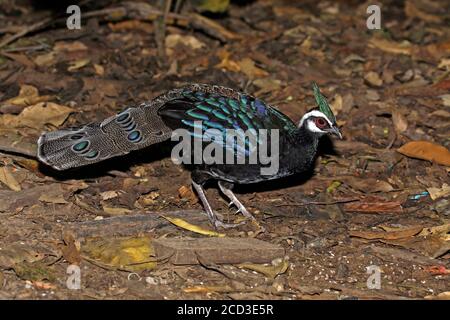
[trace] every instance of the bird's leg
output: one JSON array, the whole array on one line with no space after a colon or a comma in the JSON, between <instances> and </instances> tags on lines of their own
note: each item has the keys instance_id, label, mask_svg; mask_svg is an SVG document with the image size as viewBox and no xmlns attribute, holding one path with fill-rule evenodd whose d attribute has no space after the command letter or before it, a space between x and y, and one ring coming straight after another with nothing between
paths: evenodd
<instances>
[{"instance_id":1,"label":"bird's leg","mask_svg":"<svg viewBox=\"0 0 450 320\"><path fill-rule=\"evenodd\" d=\"M254 217L245 207L239 200L232 191L233 185L232 183L222 181L218 181L218 185L221 190L231 201L230 205L233 204L237 207L238 211L236 212L241 212L245 217L254 221L257 221Z\"/></svg>"},{"instance_id":2,"label":"bird's leg","mask_svg":"<svg viewBox=\"0 0 450 320\"><path fill-rule=\"evenodd\" d=\"M232 224L225 223L219 219L212 209L212 208L208 201L204 190L201 184L197 184L196 182L192 181L192 184L198 195L201 201L209 219L213 226L216 228L220 227L225 228L229 228L236 227L243 224L244 223Z\"/></svg>"}]
</instances>

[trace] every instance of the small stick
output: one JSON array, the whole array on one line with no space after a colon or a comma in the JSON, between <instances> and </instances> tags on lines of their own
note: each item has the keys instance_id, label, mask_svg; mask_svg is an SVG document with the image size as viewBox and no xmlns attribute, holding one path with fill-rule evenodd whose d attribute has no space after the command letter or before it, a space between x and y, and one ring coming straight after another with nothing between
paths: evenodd
<instances>
[{"instance_id":1,"label":"small stick","mask_svg":"<svg viewBox=\"0 0 450 320\"><path fill-rule=\"evenodd\" d=\"M360 199L356 198L352 198L354 199L346 199L338 200L330 202L316 202L316 201L300 203L294 203L282 204L276 205L277 207L286 206L298 206L317 205L332 205L342 203L346 203L360 201Z\"/></svg>"},{"instance_id":2,"label":"small stick","mask_svg":"<svg viewBox=\"0 0 450 320\"><path fill-rule=\"evenodd\" d=\"M5 39L1 42L0 43L0 48L1 48L22 37L31 32L37 31L38 30L42 28L51 22L53 18L52 17L48 17L48 18L33 24L27 27L25 27L19 32Z\"/></svg>"}]
</instances>

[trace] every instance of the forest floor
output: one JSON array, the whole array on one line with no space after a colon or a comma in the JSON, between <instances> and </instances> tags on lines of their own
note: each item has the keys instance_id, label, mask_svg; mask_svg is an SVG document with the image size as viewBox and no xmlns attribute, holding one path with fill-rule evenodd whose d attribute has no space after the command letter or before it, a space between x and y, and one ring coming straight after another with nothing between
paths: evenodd
<instances>
[{"instance_id":1,"label":"forest floor","mask_svg":"<svg viewBox=\"0 0 450 320\"><path fill-rule=\"evenodd\" d=\"M382 299L449 298L450 200L449 172L450 122L450 10L448 0L383 1L381 31L366 28L367 5L357 1L249 1L244 5L231 4L224 15L198 15L185 5L175 14L172 9L163 23L155 23L155 9L142 2L83 1L81 30L67 30L65 9L10 0L0 2L0 299ZM331 103L345 139L323 139L314 173L261 185L239 187L236 194L259 221L261 228L249 223L232 230L217 230L226 237L210 237L186 229L183 220L206 230L213 230L191 188L189 171L171 162L169 144L163 144L71 172L55 172L36 161L36 141L42 132L101 120L133 105L147 101L169 89L193 82L224 85L252 94L276 107L297 122L314 104L310 82L316 81ZM229 221L239 220L212 183L207 193L213 207ZM75 288L79 265L81 290Z\"/></svg>"}]
</instances>

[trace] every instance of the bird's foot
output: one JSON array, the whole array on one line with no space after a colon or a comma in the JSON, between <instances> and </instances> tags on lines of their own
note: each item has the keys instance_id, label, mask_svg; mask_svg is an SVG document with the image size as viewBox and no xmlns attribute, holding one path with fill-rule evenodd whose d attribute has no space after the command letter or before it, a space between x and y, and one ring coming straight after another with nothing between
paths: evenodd
<instances>
[{"instance_id":1,"label":"bird's foot","mask_svg":"<svg viewBox=\"0 0 450 320\"><path fill-rule=\"evenodd\" d=\"M220 227L226 229L234 228L242 225L245 224L245 221L244 221L237 223L226 223L221 220L217 218L215 221L211 221L211 222L215 227L216 229Z\"/></svg>"},{"instance_id":2,"label":"bird's foot","mask_svg":"<svg viewBox=\"0 0 450 320\"><path fill-rule=\"evenodd\" d=\"M226 223L219 219L217 215L212 209L206 197L205 191L201 185L194 182L192 182L192 184L196 191L203 205L211 224L216 228L216 229L220 227L226 229L237 227L245 223L245 221L238 223L232 224L234 223Z\"/></svg>"}]
</instances>

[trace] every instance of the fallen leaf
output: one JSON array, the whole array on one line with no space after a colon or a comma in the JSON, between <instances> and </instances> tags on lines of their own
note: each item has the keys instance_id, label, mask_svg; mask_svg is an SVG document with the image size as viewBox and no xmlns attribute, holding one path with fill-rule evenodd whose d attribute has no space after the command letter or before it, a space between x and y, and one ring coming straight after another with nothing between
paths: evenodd
<instances>
[{"instance_id":1,"label":"fallen leaf","mask_svg":"<svg viewBox=\"0 0 450 320\"><path fill-rule=\"evenodd\" d=\"M45 125L50 124L57 127L64 123L70 113L74 112L74 109L65 106L50 102L42 102L25 108L18 116L14 115L6 114L0 117L0 124L9 127L17 128L22 127L29 127L37 129L41 129L45 128Z\"/></svg>"},{"instance_id":2,"label":"fallen leaf","mask_svg":"<svg viewBox=\"0 0 450 320\"><path fill-rule=\"evenodd\" d=\"M410 55L412 54L412 47L410 43L408 42L399 43L383 39L377 38L373 38L368 42L377 48L389 53L399 54Z\"/></svg>"},{"instance_id":3,"label":"fallen leaf","mask_svg":"<svg viewBox=\"0 0 450 320\"><path fill-rule=\"evenodd\" d=\"M59 41L57 42L56 42L53 48L56 51L75 52L73 51L83 51L88 50L88 48L85 44L80 41L73 41L69 42Z\"/></svg>"},{"instance_id":4,"label":"fallen leaf","mask_svg":"<svg viewBox=\"0 0 450 320\"><path fill-rule=\"evenodd\" d=\"M190 204L194 204L198 202L198 198L197 197L194 193L191 188L183 185L178 190L178 194L181 199L183 199L187 200Z\"/></svg>"},{"instance_id":5,"label":"fallen leaf","mask_svg":"<svg viewBox=\"0 0 450 320\"><path fill-rule=\"evenodd\" d=\"M359 202L347 203L344 204L344 210L348 212L352 212L375 213L402 213L403 209L400 202L394 201L387 201L383 202L373 201L363 201L365 200Z\"/></svg>"},{"instance_id":6,"label":"fallen leaf","mask_svg":"<svg viewBox=\"0 0 450 320\"><path fill-rule=\"evenodd\" d=\"M255 62L251 59L249 58L245 58L237 62L241 70L248 78L252 79L269 76L267 75L270 75L264 70L255 66Z\"/></svg>"},{"instance_id":7,"label":"fallen leaf","mask_svg":"<svg viewBox=\"0 0 450 320\"><path fill-rule=\"evenodd\" d=\"M401 133L405 131L406 131L407 127L408 127L408 123L405 117L397 110L393 110L392 113L392 119L395 129L397 133Z\"/></svg>"},{"instance_id":8,"label":"fallen leaf","mask_svg":"<svg viewBox=\"0 0 450 320\"><path fill-rule=\"evenodd\" d=\"M397 151L402 154L409 157L414 158L431 161L446 166L450 166L450 151L444 147L431 142L425 141L411 141L400 147Z\"/></svg>"},{"instance_id":9,"label":"fallen leaf","mask_svg":"<svg viewBox=\"0 0 450 320\"><path fill-rule=\"evenodd\" d=\"M427 190L429 193L432 200L436 200L436 199L450 195L450 185L444 183L441 188L437 188L433 187L427 188Z\"/></svg>"},{"instance_id":10,"label":"fallen leaf","mask_svg":"<svg viewBox=\"0 0 450 320\"><path fill-rule=\"evenodd\" d=\"M39 66L42 67L48 67L55 63L56 52L53 51L51 52L37 56L34 60L34 63Z\"/></svg>"},{"instance_id":11,"label":"fallen leaf","mask_svg":"<svg viewBox=\"0 0 450 320\"><path fill-rule=\"evenodd\" d=\"M26 106L39 103L40 102L44 102L49 100L53 97L48 95L43 96L39 96L38 89L33 86L24 84L26 85L21 86L18 96L10 99L6 101L6 103L19 106Z\"/></svg>"},{"instance_id":12,"label":"fallen leaf","mask_svg":"<svg viewBox=\"0 0 450 320\"><path fill-rule=\"evenodd\" d=\"M35 262L31 263L26 261L15 264L13 268L18 277L24 280L37 281L47 280L52 282L56 280L56 277L52 268L41 262Z\"/></svg>"},{"instance_id":13,"label":"fallen leaf","mask_svg":"<svg viewBox=\"0 0 450 320\"><path fill-rule=\"evenodd\" d=\"M111 190L108 191L102 192L101 191L100 195L102 198L102 200L107 200L112 199L117 197L118 195L117 191Z\"/></svg>"},{"instance_id":14,"label":"fallen leaf","mask_svg":"<svg viewBox=\"0 0 450 320\"><path fill-rule=\"evenodd\" d=\"M208 12L217 13L221 13L226 12L229 6L230 2L230 0L192 0L192 4L194 5L195 9L199 10L201 12L207 11Z\"/></svg>"},{"instance_id":15,"label":"fallen leaf","mask_svg":"<svg viewBox=\"0 0 450 320\"><path fill-rule=\"evenodd\" d=\"M85 243L81 246L82 257L94 260L108 267L120 270L124 270L134 272L154 269L157 264L154 258L153 259L154 252L151 241L148 237L138 237L134 238L113 238L109 239L99 238L88 238Z\"/></svg>"},{"instance_id":16,"label":"fallen leaf","mask_svg":"<svg viewBox=\"0 0 450 320\"><path fill-rule=\"evenodd\" d=\"M439 293L438 295L428 295L424 297L425 299L440 300L450 300L450 291L446 291L446 292Z\"/></svg>"},{"instance_id":17,"label":"fallen leaf","mask_svg":"<svg viewBox=\"0 0 450 320\"><path fill-rule=\"evenodd\" d=\"M445 106L450 106L450 94L446 94L438 96L441 98L444 105Z\"/></svg>"},{"instance_id":18,"label":"fallen leaf","mask_svg":"<svg viewBox=\"0 0 450 320\"><path fill-rule=\"evenodd\" d=\"M0 248L0 269L11 269L17 264L25 261L30 263L42 260L46 256L37 249L32 247L33 246L25 245L17 242L9 245L5 245Z\"/></svg>"},{"instance_id":19,"label":"fallen leaf","mask_svg":"<svg viewBox=\"0 0 450 320\"><path fill-rule=\"evenodd\" d=\"M124 215L132 213L132 210L126 208L116 207L111 207L104 204L103 203L102 207L104 211L105 212L111 215Z\"/></svg>"},{"instance_id":20,"label":"fallen leaf","mask_svg":"<svg viewBox=\"0 0 450 320\"><path fill-rule=\"evenodd\" d=\"M405 1L405 14L409 17L414 18L418 18L424 21L432 23L440 23L442 19L441 17L427 13L416 7L414 3L411 1Z\"/></svg>"},{"instance_id":21,"label":"fallen leaf","mask_svg":"<svg viewBox=\"0 0 450 320\"><path fill-rule=\"evenodd\" d=\"M63 234L63 242L64 243L59 246L63 256L65 260L69 262L70 264L74 264L79 265L81 261L81 259L80 250L81 246L80 242L75 239L73 234L69 232L65 231Z\"/></svg>"},{"instance_id":22,"label":"fallen leaf","mask_svg":"<svg viewBox=\"0 0 450 320\"><path fill-rule=\"evenodd\" d=\"M378 74L378 73L371 71L367 73L366 73L364 77L364 78L366 81L368 83L373 86L378 87L382 86L383 82L383 81Z\"/></svg>"},{"instance_id":23,"label":"fallen leaf","mask_svg":"<svg viewBox=\"0 0 450 320\"><path fill-rule=\"evenodd\" d=\"M4 167L0 167L0 181L4 184L10 189L14 191L21 191L21 187L20 185L17 181L14 176L10 171L8 167L2 166Z\"/></svg>"},{"instance_id":24,"label":"fallen leaf","mask_svg":"<svg viewBox=\"0 0 450 320\"><path fill-rule=\"evenodd\" d=\"M281 85L282 82L280 80L274 79L270 77L255 79L252 83L259 88L258 94L262 94L263 93L277 91L280 89Z\"/></svg>"},{"instance_id":25,"label":"fallen leaf","mask_svg":"<svg viewBox=\"0 0 450 320\"><path fill-rule=\"evenodd\" d=\"M67 69L67 71L74 71L80 69L84 67L90 63L90 59L88 58L84 58L86 59L81 59L74 61L70 62L69 66Z\"/></svg>"},{"instance_id":26,"label":"fallen leaf","mask_svg":"<svg viewBox=\"0 0 450 320\"><path fill-rule=\"evenodd\" d=\"M441 225L427 228L426 229L425 227L419 235L420 236L424 236L424 237L432 235L445 235L449 233L450 231L450 223L449 223Z\"/></svg>"},{"instance_id":27,"label":"fallen leaf","mask_svg":"<svg viewBox=\"0 0 450 320\"><path fill-rule=\"evenodd\" d=\"M342 111L343 107L343 98L340 94L336 94L336 95L333 100L331 104L331 108L334 114L337 115Z\"/></svg>"},{"instance_id":28,"label":"fallen leaf","mask_svg":"<svg viewBox=\"0 0 450 320\"><path fill-rule=\"evenodd\" d=\"M353 230L349 231L349 235L353 237L357 237L371 240L374 239L384 239L391 240L396 239L407 238L416 235L422 231L423 227L419 226L404 228L396 228L399 230L391 231L363 231Z\"/></svg>"},{"instance_id":29,"label":"fallen leaf","mask_svg":"<svg viewBox=\"0 0 450 320\"><path fill-rule=\"evenodd\" d=\"M432 274L433 275L450 275L450 270L445 267L446 266L440 265L438 266L429 266L424 268L424 271Z\"/></svg>"},{"instance_id":30,"label":"fallen leaf","mask_svg":"<svg viewBox=\"0 0 450 320\"><path fill-rule=\"evenodd\" d=\"M230 52L225 50L226 49L222 49L217 52L217 56L222 60L219 64L215 65L215 68L221 69L225 69L232 72L238 72L242 69L241 68L237 62L231 59L230 58L231 54Z\"/></svg>"},{"instance_id":31,"label":"fallen leaf","mask_svg":"<svg viewBox=\"0 0 450 320\"><path fill-rule=\"evenodd\" d=\"M98 64L93 64L95 71L96 74L100 76L103 76L104 74L104 67Z\"/></svg>"},{"instance_id":32,"label":"fallen leaf","mask_svg":"<svg viewBox=\"0 0 450 320\"><path fill-rule=\"evenodd\" d=\"M165 216L161 216L173 224L181 228L197 233L210 236L219 237L225 237L225 234L216 232L214 231L204 229L196 225L194 225L182 219L178 218L173 218Z\"/></svg>"},{"instance_id":33,"label":"fallen leaf","mask_svg":"<svg viewBox=\"0 0 450 320\"><path fill-rule=\"evenodd\" d=\"M229 292L236 291L236 289L231 287L228 285L224 285L222 286L195 286L187 287L183 289L183 292L188 293L202 293L221 292Z\"/></svg>"},{"instance_id":34,"label":"fallen leaf","mask_svg":"<svg viewBox=\"0 0 450 320\"><path fill-rule=\"evenodd\" d=\"M115 32L119 31L138 30L142 31L146 33L152 33L154 32L154 28L153 24L146 22L145 22L138 20L129 20L125 21L119 22L115 24L111 23L108 24L108 26L111 30Z\"/></svg>"},{"instance_id":35,"label":"fallen leaf","mask_svg":"<svg viewBox=\"0 0 450 320\"><path fill-rule=\"evenodd\" d=\"M238 264L237 267L251 270L263 274L267 277L271 279L275 279L277 276L286 272L289 266L289 261L286 259L277 259L270 265L258 264L246 263Z\"/></svg>"}]
</instances>

